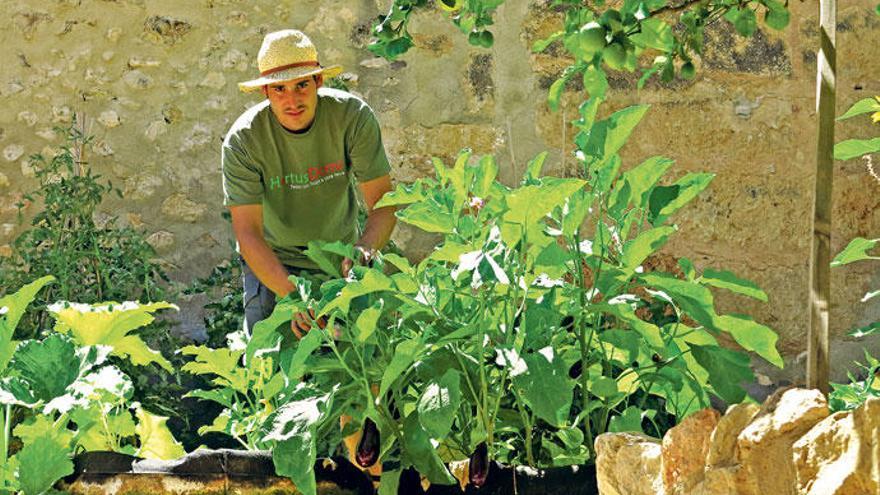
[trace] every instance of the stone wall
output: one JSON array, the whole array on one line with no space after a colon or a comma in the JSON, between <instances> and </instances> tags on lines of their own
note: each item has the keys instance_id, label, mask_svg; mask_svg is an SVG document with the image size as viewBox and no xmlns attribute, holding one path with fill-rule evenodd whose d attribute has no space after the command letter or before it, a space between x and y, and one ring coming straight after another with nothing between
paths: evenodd
<instances>
[{"instance_id":1,"label":"stone wall","mask_svg":"<svg viewBox=\"0 0 880 495\"><path fill-rule=\"evenodd\" d=\"M2 49L0 89L0 253L20 231L15 205L34 180L26 158L33 153L49 154L60 144L51 127L68 123L75 112L86 113L96 141L88 160L91 167L123 187L126 199L107 201L104 210L143 230L179 280L207 274L213 264L228 256L229 227L221 218L219 146L229 124L258 97L238 93L236 83L255 75L255 56L265 32L295 26L311 35L325 62L343 64L350 89L365 97L378 113L396 181L408 181L431 172L430 156L451 159L462 146L497 155L508 184L521 174L528 159L544 149L551 150L551 171L570 175L576 166L570 155L572 128L562 124L574 118L582 93L574 86L565 94L562 111L551 114L545 106L546 89L566 64L558 49L537 55L529 53L531 42L559 28L561 19L546 0L509 0L497 11L496 44L491 50L474 48L439 11L416 15L411 28L418 46L394 64L374 58L366 50L371 22L389 3L385 0L246 2L228 0L6 0L0 4L0 15L10 20L0 32ZM750 40L739 39L728 26L718 25L707 36L708 48L695 80L664 85L654 82L638 92L633 75L614 76L611 109L641 101L653 106L623 154L628 167L659 153L677 160L674 172L711 171L718 175L710 189L680 216L681 231L667 251L691 258L698 267L725 267L760 283L770 295L770 305L719 294L719 309L749 313L780 331L782 350L795 365L770 376L797 380L802 373L796 357L804 350L815 143L815 59L817 7L811 2L791 2L792 22L783 33L762 31ZM880 30L880 18L872 14L875 1L854 0L841 7L839 31L839 114L856 100L880 93L880 61L874 51ZM859 160L836 164L834 250L840 250L854 236L880 236L880 185L871 181ZM863 264L833 271L835 363L860 355L861 342L844 342L841 338L849 328L880 319L880 305L858 303L868 288L880 287L877 265ZM394 236L414 257L430 248L433 240L402 227ZM877 134L864 117L839 124L839 139Z\"/></svg>"},{"instance_id":2,"label":"stone wall","mask_svg":"<svg viewBox=\"0 0 880 495\"><path fill-rule=\"evenodd\" d=\"M820 391L790 388L777 391L760 406L753 403L743 403L731 406L723 416L713 409L702 410L690 416L667 432L661 441L636 433L605 433L595 439L598 491L604 495L751 495L768 494L791 495L872 495L880 493L880 474L877 469L880 458L880 399L872 398L854 410L829 414L828 404Z\"/></svg>"}]
</instances>

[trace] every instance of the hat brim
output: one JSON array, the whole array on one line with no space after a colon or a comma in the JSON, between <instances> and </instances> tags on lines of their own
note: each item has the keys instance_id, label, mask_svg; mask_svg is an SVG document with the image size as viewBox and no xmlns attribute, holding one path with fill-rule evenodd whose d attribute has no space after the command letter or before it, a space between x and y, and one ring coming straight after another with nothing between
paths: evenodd
<instances>
[{"instance_id":1,"label":"hat brim","mask_svg":"<svg viewBox=\"0 0 880 495\"><path fill-rule=\"evenodd\" d=\"M321 74L326 78L336 77L343 72L342 66L337 65L326 67L320 67L316 68L304 67L292 68L287 70L274 73L252 80L238 83L239 89L244 92L252 92L257 90L266 85L284 82L302 78L314 75Z\"/></svg>"}]
</instances>

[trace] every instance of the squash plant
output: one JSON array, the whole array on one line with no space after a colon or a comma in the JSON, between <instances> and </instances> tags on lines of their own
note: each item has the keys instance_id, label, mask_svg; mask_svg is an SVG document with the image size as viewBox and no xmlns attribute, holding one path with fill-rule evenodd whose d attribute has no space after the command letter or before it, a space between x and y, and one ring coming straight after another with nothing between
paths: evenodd
<instances>
[{"instance_id":1,"label":"squash plant","mask_svg":"<svg viewBox=\"0 0 880 495\"><path fill-rule=\"evenodd\" d=\"M645 270L645 263L677 230L668 219L710 183L710 174L688 174L670 183L660 183L673 160L655 156L621 174L619 151L648 107L629 107L599 121L585 105L576 141L585 179L541 176L545 153L530 162L519 186L511 188L496 181L498 167L492 156L473 160L466 150L451 168L435 159L436 176L398 187L376 206L397 206L399 220L444 237L435 252L415 265L398 255L385 255L374 267L356 267L349 279L334 278L319 284L294 276L298 291L279 302L273 315L257 325L241 355L247 368L272 358L286 383L277 387L289 391L262 418L262 445L273 447L277 472L291 477L304 493L313 493L313 465L319 445L333 449L342 437L368 421L378 425L383 493L395 493L401 470L412 465L432 483L449 484L456 482L445 464L470 458L473 466L487 464L474 451L514 465L546 466L590 463L594 436L605 431L644 431L659 435L670 423L708 405L710 394L732 403L747 398L741 383L753 380L749 355L717 345L721 333L777 366L782 366L774 331L744 315L716 313L711 290L723 289L765 301L767 295L752 283L723 270L705 269L701 274L684 258L676 275ZM339 333L315 328L298 342L288 332L291 313L311 308L330 320L326 328L340 328ZM332 257L348 254L350 245L312 243L307 254L321 266L334 267ZM220 382L212 394L229 394L232 384ZM341 416L354 418L347 430L338 429ZM596 73L597 88L605 84L603 74Z\"/></svg>"},{"instance_id":2,"label":"squash plant","mask_svg":"<svg viewBox=\"0 0 880 495\"><path fill-rule=\"evenodd\" d=\"M133 387L131 379L107 361L110 354L123 355L136 364L167 361L149 348L132 331L153 321L152 311L171 306L165 303L142 305L135 303L88 305L57 303L49 308L56 321L55 332L40 340L34 339L17 342L13 340L14 332L26 309L42 288L55 279L47 275L0 299L0 405L3 409L0 413L0 493L40 494L48 491L57 480L73 472L72 454L82 450L110 450L148 458L169 459L181 456L184 452L165 425L166 418L152 414L137 403L131 402Z\"/></svg>"}]
</instances>

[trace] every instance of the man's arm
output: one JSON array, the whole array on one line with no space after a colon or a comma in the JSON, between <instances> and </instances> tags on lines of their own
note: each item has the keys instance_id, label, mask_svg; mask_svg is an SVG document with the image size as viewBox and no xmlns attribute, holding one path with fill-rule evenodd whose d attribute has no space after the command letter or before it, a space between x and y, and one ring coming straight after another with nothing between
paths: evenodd
<instances>
[{"instance_id":1,"label":"man's arm","mask_svg":"<svg viewBox=\"0 0 880 495\"><path fill-rule=\"evenodd\" d=\"M384 194L392 190L390 175L386 175L359 184L367 209L367 218L364 231L356 245L368 253L383 248L389 241L396 222L395 212L396 208L391 206L375 209L374 206ZM342 263L341 269L343 277L347 277L353 263L352 259L345 258ZM365 257L370 255L366 253Z\"/></svg>"},{"instance_id":2,"label":"man's arm","mask_svg":"<svg viewBox=\"0 0 880 495\"><path fill-rule=\"evenodd\" d=\"M384 194L392 190L391 180L389 174L366 182L360 183L360 187L366 204L368 214L364 231L358 243L361 247L377 250L382 249L389 241L396 222L395 207L391 206L375 209L374 206Z\"/></svg>"},{"instance_id":3,"label":"man's arm","mask_svg":"<svg viewBox=\"0 0 880 495\"><path fill-rule=\"evenodd\" d=\"M266 243L263 232L262 215L262 205L253 205L230 206L233 231L240 246L240 253L257 278L267 287L280 297L284 297L296 287L288 279L288 274L276 255Z\"/></svg>"}]
</instances>

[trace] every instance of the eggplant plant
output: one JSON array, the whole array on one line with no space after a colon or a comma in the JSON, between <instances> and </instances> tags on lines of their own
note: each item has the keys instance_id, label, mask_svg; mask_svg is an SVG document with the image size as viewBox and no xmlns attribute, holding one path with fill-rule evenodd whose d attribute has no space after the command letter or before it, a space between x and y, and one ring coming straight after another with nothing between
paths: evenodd
<instances>
[{"instance_id":1,"label":"eggplant plant","mask_svg":"<svg viewBox=\"0 0 880 495\"><path fill-rule=\"evenodd\" d=\"M26 309L42 288L55 280L47 275L0 299L0 405L3 409L0 413L0 493L40 494L49 491L57 480L73 472L72 454L85 450L109 450L147 458L168 459L183 455L183 448L173 437L165 424L166 418L152 414L139 404L132 401L133 387L131 379L108 361L111 355L122 355L134 363L164 362L164 358L153 351L132 331L153 321L152 311L171 306L166 303L143 305L135 303L88 305L57 303L49 307L50 315L55 318L55 332L40 340L34 339L17 342L13 340L14 332Z\"/></svg>"},{"instance_id":2,"label":"eggplant plant","mask_svg":"<svg viewBox=\"0 0 880 495\"><path fill-rule=\"evenodd\" d=\"M384 255L374 267L355 266L348 279L333 278L322 283L292 276L298 290L279 302L273 314L255 327L242 356L245 366L259 359L276 359L280 375L299 392L284 397L263 423L279 474L289 475L304 493L313 493L314 479L311 471L319 444L333 452L341 438L366 424L371 448L357 455L372 462L376 444L383 464L380 493L396 493L400 474L411 465L432 483L455 484L447 463L469 460L474 484L481 484L490 458L514 465L541 467L591 463L594 436L605 431L642 431L659 436L676 421L707 405L712 394L731 404L748 399L742 384L754 379L747 353L719 346L718 337L724 333L743 348L781 367L782 359L775 347L776 333L746 315L716 313L712 290L722 289L767 302L767 296L758 286L727 271L707 268L700 272L684 258L673 274L652 270L650 260L676 230L669 218L710 184L711 174L687 174L673 181L661 181L674 161L654 156L624 172L618 152L648 108L644 105L626 108L597 121L597 102L584 104L576 140L583 179L542 176L545 153L530 161L518 187L508 187L497 181L498 166L490 155L477 159L464 150L451 168L435 159L435 177L419 179L386 195L375 207L396 206L398 219L444 238L432 254L415 264L398 255ZM325 329L313 329L299 342L288 331L292 313L311 309L330 321ZM351 245L312 243L306 254L320 266L334 267L333 257L348 255ZM599 102L607 83L597 70L591 92ZM345 430L338 428L342 416L353 418Z\"/></svg>"}]
</instances>

